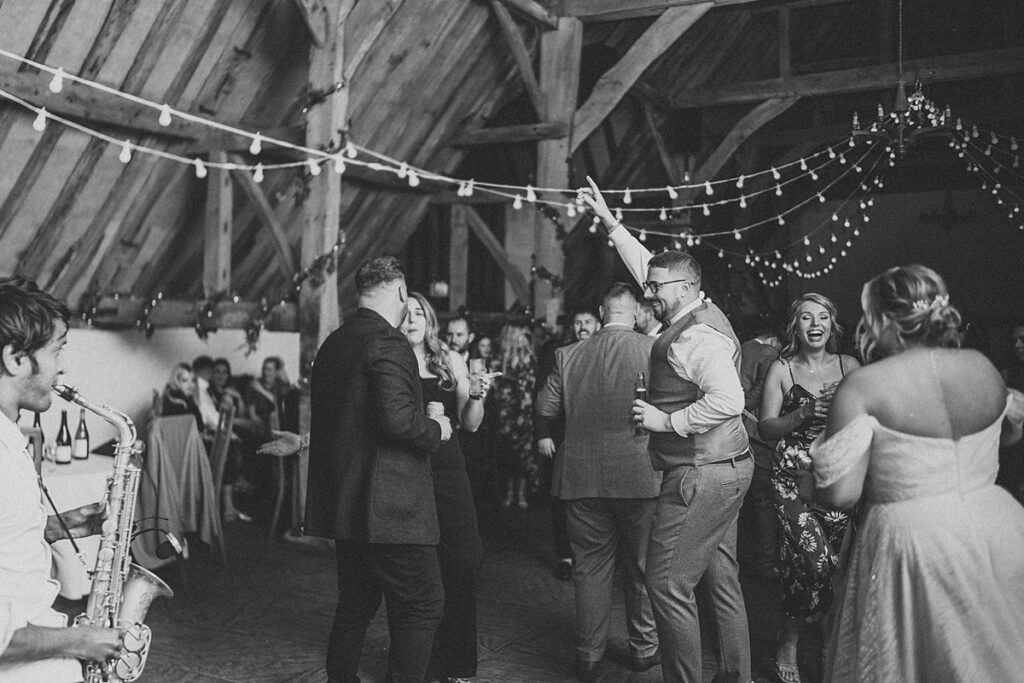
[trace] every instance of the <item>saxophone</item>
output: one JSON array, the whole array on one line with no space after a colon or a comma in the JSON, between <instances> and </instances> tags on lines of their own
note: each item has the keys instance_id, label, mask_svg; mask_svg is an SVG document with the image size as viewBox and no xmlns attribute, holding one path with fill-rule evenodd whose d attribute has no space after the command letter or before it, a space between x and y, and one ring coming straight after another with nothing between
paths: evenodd
<instances>
[{"instance_id":1,"label":"saxophone","mask_svg":"<svg viewBox=\"0 0 1024 683\"><path fill-rule=\"evenodd\" d=\"M75 626L87 625L123 629L121 653L114 659L104 663L90 662L85 666L85 683L99 683L103 681L130 682L140 678L147 659L152 636L149 627L143 623L152 601L159 597L173 597L173 592L164 581L151 572L131 562L130 551L134 521L136 498L141 470L136 457L140 451L135 447L136 429L128 416L116 410L84 400L76 388L56 384L53 389L60 396L103 418L118 429L119 439L115 449L114 469L109 481L105 503L108 516L103 523L101 538L86 611L75 619Z\"/></svg>"}]
</instances>

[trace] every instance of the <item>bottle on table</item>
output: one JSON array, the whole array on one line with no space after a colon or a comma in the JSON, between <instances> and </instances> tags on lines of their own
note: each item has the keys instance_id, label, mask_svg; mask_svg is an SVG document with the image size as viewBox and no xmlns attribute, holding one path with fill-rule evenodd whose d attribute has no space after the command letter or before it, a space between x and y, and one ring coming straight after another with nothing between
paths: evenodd
<instances>
[{"instance_id":1,"label":"bottle on table","mask_svg":"<svg viewBox=\"0 0 1024 683\"><path fill-rule=\"evenodd\" d=\"M72 440L68 426L67 411L62 409L61 423L55 445L55 462L62 465L71 463L72 459Z\"/></svg>"},{"instance_id":2,"label":"bottle on table","mask_svg":"<svg viewBox=\"0 0 1024 683\"><path fill-rule=\"evenodd\" d=\"M647 390L644 371L637 372L637 378L635 388L635 399L646 401L647 399ZM640 436L645 435L646 431L638 422L635 427L635 435Z\"/></svg>"},{"instance_id":3,"label":"bottle on table","mask_svg":"<svg viewBox=\"0 0 1024 683\"><path fill-rule=\"evenodd\" d=\"M37 429L39 430L40 446L41 448L45 443L45 435L42 429L41 422L41 412L35 412L34 415L33 428Z\"/></svg>"},{"instance_id":4,"label":"bottle on table","mask_svg":"<svg viewBox=\"0 0 1024 683\"><path fill-rule=\"evenodd\" d=\"M85 409L80 409L80 421L74 439L72 446L72 454L73 458L83 460L88 458L90 453L90 441L85 414Z\"/></svg>"}]
</instances>

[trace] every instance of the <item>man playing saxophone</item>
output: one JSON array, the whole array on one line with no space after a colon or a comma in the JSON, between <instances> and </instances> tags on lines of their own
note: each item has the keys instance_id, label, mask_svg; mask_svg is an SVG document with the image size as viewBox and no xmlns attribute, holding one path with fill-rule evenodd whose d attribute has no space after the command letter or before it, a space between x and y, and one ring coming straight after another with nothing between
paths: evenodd
<instances>
[{"instance_id":1,"label":"man playing saxophone","mask_svg":"<svg viewBox=\"0 0 1024 683\"><path fill-rule=\"evenodd\" d=\"M44 411L51 407L52 386L63 372L61 352L66 342L69 314L65 305L39 289L30 279L0 277L0 499L4 505L0 512L0 683L39 681L50 683L82 680L81 660L103 662L120 654L121 636L119 629L85 626L68 628L65 615L51 608L60 586L50 575L51 555L48 544L65 537L65 530L76 538L99 533L104 512L102 503L62 513L63 527L55 515L47 515L27 441L16 424L21 410Z\"/></svg>"}]
</instances>

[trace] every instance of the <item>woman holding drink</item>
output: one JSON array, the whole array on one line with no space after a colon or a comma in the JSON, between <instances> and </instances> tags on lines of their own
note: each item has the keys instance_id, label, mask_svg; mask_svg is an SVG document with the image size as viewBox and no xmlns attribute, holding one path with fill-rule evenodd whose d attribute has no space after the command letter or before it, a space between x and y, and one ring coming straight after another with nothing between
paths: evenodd
<instances>
[{"instance_id":1,"label":"woman holding drink","mask_svg":"<svg viewBox=\"0 0 1024 683\"><path fill-rule=\"evenodd\" d=\"M807 293L793 302L782 357L770 367L765 380L760 413L759 434L766 440L778 440L772 463L771 494L781 528L778 560L783 588L783 605L787 621L776 651L775 678L784 683L798 683L797 646L801 622L818 622L829 607L832 595L831 578L837 563L840 545L849 520L845 513L811 507L798 497L798 480L811 466L810 445L824 431L832 397L839 383L846 374L859 367L857 359L837 352L841 328L836 321L836 307L828 298L816 293Z\"/></svg>"},{"instance_id":2,"label":"woman holding drink","mask_svg":"<svg viewBox=\"0 0 1024 683\"><path fill-rule=\"evenodd\" d=\"M432 455L435 500L440 530L439 559L445 596L444 614L435 637L431 670L442 681L461 681L474 677L477 667L477 643L476 610L477 581L483 553L471 488L457 432ZM475 432L484 418L484 398L493 376L481 371L471 374L460 354L448 348L438 337L438 324L435 312L425 297L417 293L410 293L407 318L402 328L417 357L427 414L444 414L468 432Z\"/></svg>"}]
</instances>

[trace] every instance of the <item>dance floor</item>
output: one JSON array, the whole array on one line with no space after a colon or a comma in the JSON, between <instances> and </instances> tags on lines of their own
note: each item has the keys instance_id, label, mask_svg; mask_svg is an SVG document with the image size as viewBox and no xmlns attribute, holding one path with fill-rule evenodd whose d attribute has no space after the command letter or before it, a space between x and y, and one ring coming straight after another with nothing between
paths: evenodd
<instances>
[{"instance_id":1,"label":"dance floor","mask_svg":"<svg viewBox=\"0 0 1024 683\"><path fill-rule=\"evenodd\" d=\"M160 572L178 593L173 600L160 599L152 606L147 621L153 632L153 646L142 681L148 683L294 681L314 683L326 681L323 665L325 638L333 617L335 590L333 549L269 540L260 525L235 522L227 525L228 562L222 566L219 556L198 550L186 564L184 578L172 567ZM571 583L553 579L548 507L541 503L526 510L504 509L481 522L486 549L478 607L480 653L478 681L573 681L573 595ZM768 581L744 576L756 681L769 676L774 625L778 622L777 588ZM360 674L364 681L384 681L388 643L383 607L369 629ZM614 646L602 664L599 681L661 681L660 666L639 675L617 664ZM616 588L612 626L612 645L625 643L621 588ZM810 651L801 653L803 681L816 681L815 655ZM713 653L705 652L705 682L714 679ZM81 610L80 602L59 605L71 614ZM708 648L713 641L710 635L704 639Z\"/></svg>"}]
</instances>

